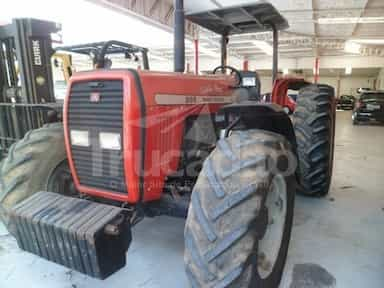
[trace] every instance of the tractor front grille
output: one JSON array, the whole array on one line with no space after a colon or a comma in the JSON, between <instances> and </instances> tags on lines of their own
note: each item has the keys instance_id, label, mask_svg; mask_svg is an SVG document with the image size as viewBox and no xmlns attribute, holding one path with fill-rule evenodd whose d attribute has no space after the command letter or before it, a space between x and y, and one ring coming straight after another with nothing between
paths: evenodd
<instances>
[{"instance_id":1,"label":"tractor front grille","mask_svg":"<svg viewBox=\"0 0 384 288\"><path fill-rule=\"evenodd\" d=\"M90 139L90 147L84 147L71 145L72 158L80 184L85 186L113 192L122 193L126 194L127 190L125 182L124 169L122 153L123 149L123 143L121 143L121 151L101 149L99 141L99 132L119 133L122 142L123 136L123 82L120 80L94 80L90 82L80 82L72 84L68 108L68 127L70 131L75 130L88 131Z\"/></svg>"}]
</instances>

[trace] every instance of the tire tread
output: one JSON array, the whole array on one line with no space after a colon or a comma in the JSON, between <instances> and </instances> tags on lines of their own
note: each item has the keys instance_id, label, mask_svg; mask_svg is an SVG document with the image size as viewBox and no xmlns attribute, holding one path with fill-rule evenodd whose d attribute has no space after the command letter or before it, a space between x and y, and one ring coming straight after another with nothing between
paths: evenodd
<instances>
[{"instance_id":1,"label":"tire tread","mask_svg":"<svg viewBox=\"0 0 384 288\"><path fill-rule=\"evenodd\" d=\"M49 169L49 165L59 165L54 161L62 161L66 158L64 146L64 136L62 123L52 123L26 133L22 139L12 145L9 150L6 158L1 162L0 171L0 219L7 227L9 222L7 211L14 205L20 201L38 191L32 191L34 187L40 191L44 188L37 184L38 181L42 183L48 179L39 179L39 170ZM40 186L40 188L35 187Z\"/></svg>"},{"instance_id":2,"label":"tire tread","mask_svg":"<svg viewBox=\"0 0 384 288\"><path fill-rule=\"evenodd\" d=\"M270 173L266 173L267 159L271 150L277 150L292 149L290 143L282 136L271 132L260 130L251 130L249 131L235 131L226 141L229 147L241 146L241 149L231 150L234 156L230 156L220 144L206 160L201 173L194 188L185 230L185 258L186 272L192 287L222 288L237 287L253 287L254 280L249 269L258 265L254 261L254 255L253 248L260 235L255 224L260 213L261 206L266 195L267 185L272 179ZM240 186L231 185L244 175L248 175L253 172L252 180L248 184L240 182ZM223 189L218 197L216 187L217 182L221 183L219 187ZM213 172L216 177L216 181L212 181ZM261 155L256 157L252 151L260 151L255 155ZM259 173L257 169L262 169L263 173ZM228 170L228 162L232 166Z\"/></svg>"},{"instance_id":3,"label":"tire tread","mask_svg":"<svg viewBox=\"0 0 384 288\"><path fill-rule=\"evenodd\" d=\"M331 86L319 84L321 85L310 85L304 88L300 91L294 116L294 129L296 134L300 167L298 175L300 180L301 187L300 192L306 195L313 196L324 196L328 194L332 175L334 135L333 136L334 118L334 90Z\"/></svg>"}]
</instances>

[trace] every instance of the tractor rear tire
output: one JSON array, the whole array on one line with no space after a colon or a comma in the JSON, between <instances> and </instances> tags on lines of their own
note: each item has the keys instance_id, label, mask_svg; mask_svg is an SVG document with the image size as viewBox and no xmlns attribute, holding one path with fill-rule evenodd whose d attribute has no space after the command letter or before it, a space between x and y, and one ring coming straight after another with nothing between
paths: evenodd
<instances>
[{"instance_id":1,"label":"tractor rear tire","mask_svg":"<svg viewBox=\"0 0 384 288\"><path fill-rule=\"evenodd\" d=\"M30 131L25 135L23 139L12 145L7 156L0 164L0 219L9 230L9 219L8 212L13 206L39 191L47 191L65 194L74 189L72 179L69 170L64 143L64 138L63 127L61 123L46 124L43 128Z\"/></svg>"},{"instance_id":2,"label":"tractor rear tire","mask_svg":"<svg viewBox=\"0 0 384 288\"><path fill-rule=\"evenodd\" d=\"M185 252L184 256L186 272L192 288L207 287L235 288L279 287L286 259L292 225L296 181L294 175L295 169L288 173L287 164L292 158L296 159L289 142L281 135L261 130L250 130L248 131L234 131L228 138L219 140L217 147L206 160L193 190L185 230Z\"/></svg>"},{"instance_id":3,"label":"tractor rear tire","mask_svg":"<svg viewBox=\"0 0 384 288\"><path fill-rule=\"evenodd\" d=\"M300 181L298 191L305 195L319 197L325 197L329 192L331 183L333 167L336 111L335 106L335 95L334 90L331 86L325 85L309 85L302 89L299 94L297 101L296 109L293 116L294 128L296 136L298 149L299 167L300 168L298 173Z\"/></svg>"}]
</instances>

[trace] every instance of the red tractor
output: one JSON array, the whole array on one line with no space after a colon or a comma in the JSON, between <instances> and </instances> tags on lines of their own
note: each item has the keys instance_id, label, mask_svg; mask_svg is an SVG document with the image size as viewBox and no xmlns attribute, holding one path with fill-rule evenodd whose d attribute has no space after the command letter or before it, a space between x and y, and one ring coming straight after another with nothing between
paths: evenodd
<instances>
[{"instance_id":1,"label":"red tractor","mask_svg":"<svg viewBox=\"0 0 384 288\"><path fill-rule=\"evenodd\" d=\"M185 235L185 268L192 287L278 287L286 260L292 224L296 190L311 196L323 196L328 193L331 180L334 138L334 89L325 85L308 85L300 91L292 121L280 105L260 103L259 89L248 89L240 71L226 65L226 47L229 35L273 30L274 39L274 75L277 75L277 55L278 31L288 27L288 23L271 4L262 2L254 5L229 8L189 15L188 19L222 36L222 64L215 72L230 70L232 75L221 74L205 76L184 74L184 13L182 0L175 0L175 73L170 73L128 69L107 69L105 54L112 49L113 42L107 43L96 56L96 70L74 74L71 78L64 106L64 123L51 124L30 132L10 149L8 157L1 162L0 215L22 249L91 276L104 279L125 265L126 252L131 241L131 228L144 217L167 215L186 218Z\"/></svg>"}]
</instances>

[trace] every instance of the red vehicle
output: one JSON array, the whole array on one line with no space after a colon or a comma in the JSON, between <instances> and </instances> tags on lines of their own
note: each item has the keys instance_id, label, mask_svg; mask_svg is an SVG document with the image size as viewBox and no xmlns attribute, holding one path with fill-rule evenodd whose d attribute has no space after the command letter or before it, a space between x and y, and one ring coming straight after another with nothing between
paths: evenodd
<instances>
[{"instance_id":1,"label":"red vehicle","mask_svg":"<svg viewBox=\"0 0 384 288\"><path fill-rule=\"evenodd\" d=\"M275 81L272 93L272 103L280 104L288 114L292 114L295 110L296 106L296 102L288 95L288 90L293 90L297 91L301 89L306 86L310 85L310 83L301 78L280 78Z\"/></svg>"},{"instance_id":2,"label":"red vehicle","mask_svg":"<svg viewBox=\"0 0 384 288\"><path fill-rule=\"evenodd\" d=\"M186 218L185 237L185 265L187 275L192 287L278 287L284 269L292 226L294 199L297 188L303 193L313 196L323 196L328 193L332 171L334 123L334 89L325 85L311 85L301 90L298 99L294 124L280 105L260 102L259 89L248 89L239 70L226 65L226 47L229 35L273 30L275 45L278 40L278 31L288 27L288 23L270 3L261 2L250 6L225 8L186 16L189 20L222 36L222 65L213 70L217 75L201 76L184 74L184 13L182 0L177 0L175 8L175 72L169 73L129 69L106 69L106 54L115 52L120 46L136 48L116 41L107 42L101 49L94 49L97 70L74 74L70 81L64 107L64 125L56 123L28 133L23 140L14 145L1 167L0 215L22 249L91 276L104 279L125 265L126 252L131 241L131 228L143 218L164 215ZM286 96L286 88L275 86L276 94ZM275 49L273 70L277 72L277 49ZM231 76L216 72L231 70Z\"/></svg>"}]
</instances>

